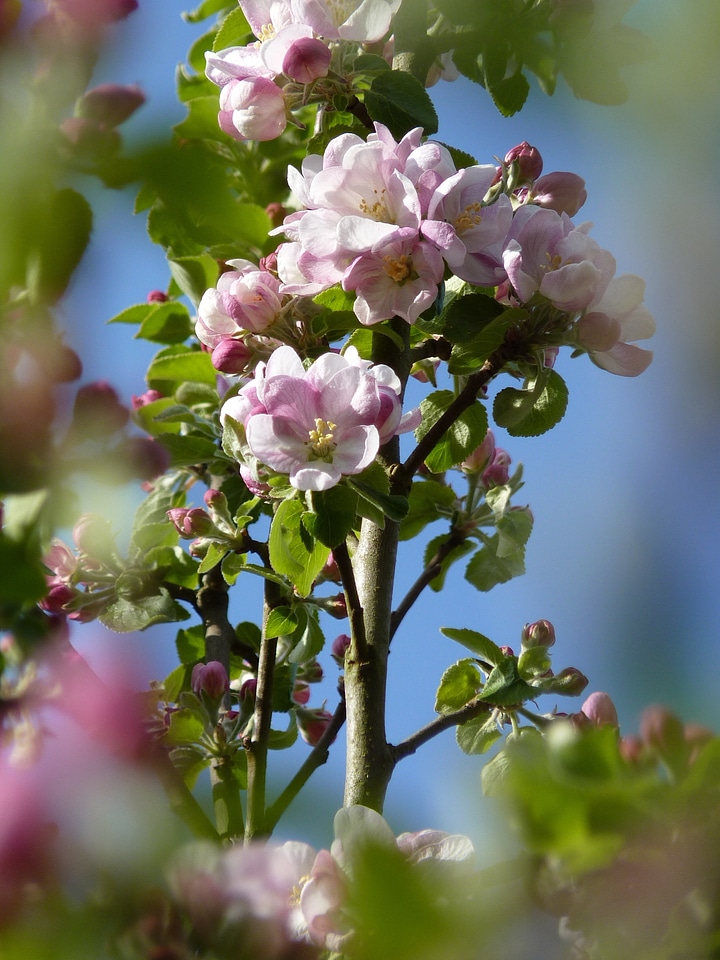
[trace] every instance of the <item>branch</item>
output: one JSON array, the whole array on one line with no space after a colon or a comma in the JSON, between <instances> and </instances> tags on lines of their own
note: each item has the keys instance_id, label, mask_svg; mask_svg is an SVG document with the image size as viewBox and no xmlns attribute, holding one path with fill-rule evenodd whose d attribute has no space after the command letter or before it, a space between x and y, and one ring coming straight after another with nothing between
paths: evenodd
<instances>
[{"instance_id":1,"label":"branch","mask_svg":"<svg viewBox=\"0 0 720 960\"><path fill-rule=\"evenodd\" d=\"M170 595L174 599L188 604L200 615L200 611L198 606L197 591L191 589L183 586L166 581L162 581L161 585Z\"/></svg>"},{"instance_id":2,"label":"branch","mask_svg":"<svg viewBox=\"0 0 720 960\"><path fill-rule=\"evenodd\" d=\"M366 659L368 653L364 618L363 611L358 594L355 577L346 542L333 549L333 556L340 572L345 595L355 656L359 659Z\"/></svg>"},{"instance_id":3,"label":"branch","mask_svg":"<svg viewBox=\"0 0 720 960\"><path fill-rule=\"evenodd\" d=\"M247 815L245 827L245 839L249 840L265 834L265 809L268 743L272 717L274 676L277 647L277 638L268 638L263 628L259 657L253 733L247 748L248 777L247 800ZM272 609L282 600L279 586L272 581L266 580L263 619L264 628Z\"/></svg>"},{"instance_id":4,"label":"branch","mask_svg":"<svg viewBox=\"0 0 720 960\"><path fill-rule=\"evenodd\" d=\"M489 712L492 708L491 704L475 698L455 712L438 717L399 744L390 747L394 762L396 763L408 756L412 755L423 745L444 731L468 721L485 712Z\"/></svg>"},{"instance_id":5,"label":"branch","mask_svg":"<svg viewBox=\"0 0 720 960\"><path fill-rule=\"evenodd\" d=\"M345 722L346 716L346 708L344 695L334 713L330 722L320 738L296 773L272 805L267 810L265 820L265 827L268 834L272 832L280 818L316 769L325 764L329 756L329 749Z\"/></svg>"},{"instance_id":6,"label":"branch","mask_svg":"<svg viewBox=\"0 0 720 960\"><path fill-rule=\"evenodd\" d=\"M466 535L458 529L453 528L445 541L438 549L422 572L391 616L390 627L390 639L393 638L402 621L423 590L441 571L443 562L452 551L466 541Z\"/></svg>"},{"instance_id":7,"label":"branch","mask_svg":"<svg viewBox=\"0 0 720 960\"><path fill-rule=\"evenodd\" d=\"M509 358L506 346L504 344L487 359L480 370L469 376L463 389L418 443L415 449L397 471L397 482L404 481L407 486L427 456L462 413L474 403L481 389L496 376L505 365Z\"/></svg>"}]
</instances>

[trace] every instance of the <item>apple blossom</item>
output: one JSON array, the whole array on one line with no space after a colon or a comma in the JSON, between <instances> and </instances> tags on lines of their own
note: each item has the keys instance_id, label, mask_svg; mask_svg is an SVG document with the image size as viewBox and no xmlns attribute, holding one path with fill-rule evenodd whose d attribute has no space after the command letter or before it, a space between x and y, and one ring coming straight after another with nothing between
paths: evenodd
<instances>
[{"instance_id":1,"label":"apple blossom","mask_svg":"<svg viewBox=\"0 0 720 960\"><path fill-rule=\"evenodd\" d=\"M569 172L553 172L537 179L528 196L528 201L539 206L554 210L558 213L565 213L570 217L574 216L587 200L587 193L584 180L576 174Z\"/></svg>"},{"instance_id":2,"label":"apple blossom","mask_svg":"<svg viewBox=\"0 0 720 960\"><path fill-rule=\"evenodd\" d=\"M299 357L291 347L283 346L274 352L267 363L258 366L254 380L223 405L221 417L228 428L227 417L244 426L248 453L258 461L279 473L289 474L290 484L301 490L324 490L338 483L342 476L358 474L373 461L380 445L380 428L388 418L376 377L358 365L337 354L322 354L306 372Z\"/></svg>"},{"instance_id":3,"label":"apple blossom","mask_svg":"<svg viewBox=\"0 0 720 960\"><path fill-rule=\"evenodd\" d=\"M200 300L195 330L198 339L213 350L226 338L241 336L244 332L257 333L264 331L276 320L281 308L280 282L272 274L249 261L241 259L234 259L226 262L231 269L221 274L215 287L206 291Z\"/></svg>"},{"instance_id":4,"label":"apple blossom","mask_svg":"<svg viewBox=\"0 0 720 960\"><path fill-rule=\"evenodd\" d=\"M380 40L388 33L392 18L400 6L401 0L346 0L340 3L329 0L291 0L293 12L299 22L308 24L319 35L329 39L340 39L368 43Z\"/></svg>"},{"instance_id":5,"label":"apple blossom","mask_svg":"<svg viewBox=\"0 0 720 960\"><path fill-rule=\"evenodd\" d=\"M602 297L615 272L615 258L588 236L590 223L575 227L567 215L526 204L516 212L503 254L503 262L511 283L520 301L526 304L537 291L563 312L581 310Z\"/></svg>"},{"instance_id":6,"label":"apple blossom","mask_svg":"<svg viewBox=\"0 0 720 960\"><path fill-rule=\"evenodd\" d=\"M655 333L655 320L643 305L645 282L635 275L623 275L613 279L600 297L596 297L588 306L587 311L579 320L577 326L577 339L580 345L589 352L590 358L595 364L612 373L624 376L637 376L647 368L652 360L652 352L635 346L634 341L647 339Z\"/></svg>"}]
</instances>

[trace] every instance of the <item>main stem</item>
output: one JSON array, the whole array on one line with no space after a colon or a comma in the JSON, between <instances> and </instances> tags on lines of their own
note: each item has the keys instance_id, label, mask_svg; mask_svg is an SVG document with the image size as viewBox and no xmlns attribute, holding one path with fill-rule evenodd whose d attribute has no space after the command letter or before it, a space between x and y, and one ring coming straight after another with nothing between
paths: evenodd
<instances>
[{"instance_id":1,"label":"main stem","mask_svg":"<svg viewBox=\"0 0 720 960\"><path fill-rule=\"evenodd\" d=\"M382 812L387 789L394 767L393 755L387 740L385 721L387 666L390 637L393 587L399 535L398 524L387 519L382 527L364 518L352 566L362 618L362 633L353 627L352 642L345 659L345 692L347 716L347 756L344 805L361 804ZM374 334L372 362L388 364L395 370L404 386L409 372L408 327L403 320L392 321L392 329L402 337L404 346L400 348L387 337ZM390 471L399 461L399 441L395 438L381 450L381 462Z\"/></svg>"}]
</instances>

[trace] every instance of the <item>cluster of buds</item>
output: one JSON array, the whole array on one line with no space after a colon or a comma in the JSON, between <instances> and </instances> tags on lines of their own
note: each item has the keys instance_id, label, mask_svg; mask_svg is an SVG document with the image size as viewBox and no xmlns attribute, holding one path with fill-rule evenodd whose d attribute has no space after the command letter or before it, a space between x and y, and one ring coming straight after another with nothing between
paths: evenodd
<instances>
[{"instance_id":1,"label":"cluster of buds","mask_svg":"<svg viewBox=\"0 0 720 960\"><path fill-rule=\"evenodd\" d=\"M511 458L508 452L501 448L496 446L493 432L489 429L484 440L459 466L464 473L472 475L480 475L480 482L485 489L494 486L501 486L508 483Z\"/></svg>"},{"instance_id":2,"label":"cluster of buds","mask_svg":"<svg viewBox=\"0 0 720 960\"><path fill-rule=\"evenodd\" d=\"M218 489L207 489L203 498L207 510L199 507L187 508L171 508L166 514L182 538L192 540L189 549L191 555L200 558L205 557L212 543L222 545L229 551L244 550L246 536L244 527L239 528L231 516L225 495Z\"/></svg>"},{"instance_id":3,"label":"cluster of buds","mask_svg":"<svg viewBox=\"0 0 720 960\"><path fill-rule=\"evenodd\" d=\"M640 719L640 736L627 735L620 738L620 749L625 759L632 763L653 762L659 760L675 775L682 775L695 760L704 746L714 738L711 729L695 723L683 724L679 717L662 705L651 705L644 710Z\"/></svg>"},{"instance_id":4,"label":"cluster of buds","mask_svg":"<svg viewBox=\"0 0 720 960\"><path fill-rule=\"evenodd\" d=\"M555 172L542 176L543 160L539 150L525 141L507 152L502 166L497 169L496 182L504 181L514 204L531 203L571 217L577 213L587 200L587 193L584 179L572 172Z\"/></svg>"},{"instance_id":5,"label":"cluster of buds","mask_svg":"<svg viewBox=\"0 0 720 960\"><path fill-rule=\"evenodd\" d=\"M89 90L77 101L74 116L67 118L61 125L61 130L67 144L75 156L94 158L112 155L118 151L121 145L121 138L117 128L131 117L145 103L145 95L138 85L122 85L109 83L100 85Z\"/></svg>"},{"instance_id":6,"label":"cluster of buds","mask_svg":"<svg viewBox=\"0 0 720 960\"><path fill-rule=\"evenodd\" d=\"M555 674L552 669L549 650L556 642L555 627L546 618L524 625L521 636L521 650L518 660L519 673L526 681L538 689L539 693L567 696L579 696L588 685L588 678L576 667L567 667Z\"/></svg>"}]
</instances>

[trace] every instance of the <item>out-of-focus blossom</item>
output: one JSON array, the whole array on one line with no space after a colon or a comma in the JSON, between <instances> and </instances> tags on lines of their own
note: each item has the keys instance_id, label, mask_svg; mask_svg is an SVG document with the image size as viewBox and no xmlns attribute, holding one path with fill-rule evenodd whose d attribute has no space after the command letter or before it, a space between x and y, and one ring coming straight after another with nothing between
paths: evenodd
<instances>
[{"instance_id":1,"label":"out-of-focus blossom","mask_svg":"<svg viewBox=\"0 0 720 960\"><path fill-rule=\"evenodd\" d=\"M401 0L346 0L342 4L331 0L291 0L292 9L298 21L310 26L316 34L331 40L342 39L365 43L379 41L389 32L392 18L400 6Z\"/></svg>"},{"instance_id":2,"label":"out-of-focus blossom","mask_svg":"<svg viewBox=\"0 0 720 960\"><path fill-rule=\"evenodd\" d=\"M581 707L581 711L589 720L598 725L609 725L618 728L619 722L616 707L608 694L603 692L593 692L586 698Z\"/></svg>"},{"instance_id":3,"label":"out-of-focus blossom","mask_svg":"<svg viewBox=\"0 0 720 960\"><path fill-rule=\"evenodd\" d=\"M111 83L106 83L95 87L87 91L78 102L77 109L77 115L81 117L109 127L115 127L125 122L131 116L145 103L146 97L139 85L123 85Z\"/></svg>"},{"instance_id":4,"label":"out-of-focus blossom","mask_svg":"<svg viewBox=\"0 0 720 960\"><path fill-rule=\"evenodd\" d=\"M110 436L123 428L129 420L130 410L120 402L117 392L107 381L101 380L86 385L80 388L76 395L73 414L73 428L81 438L100 438Z\"/></svg>"}]
</instances>

